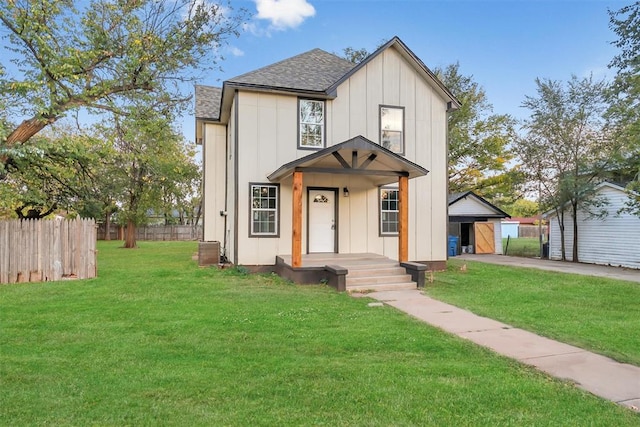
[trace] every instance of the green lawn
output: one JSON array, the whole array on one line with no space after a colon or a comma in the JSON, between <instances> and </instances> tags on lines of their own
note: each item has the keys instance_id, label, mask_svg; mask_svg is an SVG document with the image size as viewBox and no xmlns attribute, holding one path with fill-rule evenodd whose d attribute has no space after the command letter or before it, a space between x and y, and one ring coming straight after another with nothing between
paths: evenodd
<instances>
[{"instance_id":1,"label":"green lawn","mask_svg":"<svg viewBox=\"0 0 640 427\"><path fill-rule=\"evenodd\" d=\"M503 249L504 255L513 256L526 257L531 258L540 256L540 244L538 238L510 238L507 247L507 238L502 238Z\"/></svg>"},{"instance_id":2,"label":"green lawn","mask_svg":"<svg viewBox=\"0 0 640 427\"><path fill-rule=\"evenodd\" d=\"M522 365L423 324L389 307L368 307L368 298L353 298L322 286L296 286L269 275L243 275L234 270L199 269L190 257L197 250L194 243L140 243L140 250L118 249L120 242L100 243L98 280L0 286L0 425L232 425L236 426L273 425L459 425L482 426L511 425L640 426L638 415Z\"/></svg>"},{"instance_id":3,"label":"green lawn","mask_svg":"<svg viewBox=\"0 0 640 427\"><path fill-rule=\"evenodd\" d=\"M435 298L469 310L477 314L498 320L564 342L573 344L611 357L618 360L640 366L640 284L609 279L502 266L450 259L448 271L436 274L434 283L428 286L426 292ZM463 263L467 265L466 271L459 270Z\"/></svg>"}]
</instances>

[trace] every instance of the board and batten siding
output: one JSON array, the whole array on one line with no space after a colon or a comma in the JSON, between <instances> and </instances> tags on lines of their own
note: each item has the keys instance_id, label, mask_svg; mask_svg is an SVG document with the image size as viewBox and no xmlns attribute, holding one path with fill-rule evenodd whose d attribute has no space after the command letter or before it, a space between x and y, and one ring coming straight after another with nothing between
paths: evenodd
<instances>
[{"instance_id":1,"label":"board and batten siding","mask_svg":"<svg viewBox=\"0 0 640 427\"><path fill-rule=\"evenodd\" d=\"M446 231L447 205L446 182L447 178L446 141L446 103L435 91L395 49L388 49L372 60L338 87L337 98L330 102L330 121L333 125L328 131L328 145L336 144L358 135L362 135L375 142L379 142L380 105L404 107L404 119L405 157L429 170L429 174L409 181L410 204L409 209L409 258L417 261L446 260ZM363 233L354 231L350 234L355 241L351 242L352 252L361 247L372 252L383 253L393 258L397 256L397 237L378 237L378 197L376 189L368 197L369 201L367 215L368 221L366 239ZM351 225L362 229L363 224L353 224L360 220L354 214ZM357 215L361 209L351 209Z\"/></svg>"},{"instance_id":2,"label":"board and batten siding","mask_svg":"<svg viewBox=\"0 0 640 427\"><path fill-rule=\"evenodd\" d=\"M386 105L405 107L405 157L429 170L429 175L409 181L410 202L409 211L409 259L419 261L438 261L446 259L446 225L447 217L446 102L437 93L394 48L389 48L339 85L336 99L326 101L325 118L326 146L331 146L360 135L379 143L379 106ZM293 95L254 92L239 90L236 97L238 112L238 235L238 263L249 265L273 265L276 255L291 253L291 177L280 182L280 237L249 237L249 182L268 183L267 176L284 164L308 155L314 151L298 149L298 97ZM305 174L303 178L303 253L307 247L307 187L326 187L338 189L338 248L341 253L375 252L397 259L397 237L380 237L379 232L379 207L378 190L363 177L335 174ZM343 197L342 190L349 187L349 197Z\"/></svg>"},{"instance_id":3,"label":"board and batten siding","mask_svg":"<svg viewBox=\"0 0 640 427\"><path fill-rule=\"evenodd\" d=\"M640 269L640 218L628 213L618 213L628 199L628 197L623 190L612 185L604 184L598 190L598 195L607 199L609 203L606 207L608 214L605 218L592 218L585 211L580 211L578 217L578 256L580 262L617 266ZM560 260L561 256L560 231L557 217L555 215L550 218L550 234L549 239L551 259ZM572 260L573 236L573 224L570 212L566 211L565 216L565 246L567 260Z\"/></svg>"},{"instance_id":4,"label":"board and batten siding","mask_svg":"<svg viewBox=\"0 0 640 427\"><path fill-rule=\"evenodd\" d=\"M203 158L203 179L204 183L203 204L206 217L204 222L203 241L222 241L224 236L225 222L225 218L219 213L226 211L225 204L225 199L226 193L225 188L226 158L227 129L225 125L219 125L207 123L204 126L204 137L202 154Z\"/></svg>"}]
</instances>

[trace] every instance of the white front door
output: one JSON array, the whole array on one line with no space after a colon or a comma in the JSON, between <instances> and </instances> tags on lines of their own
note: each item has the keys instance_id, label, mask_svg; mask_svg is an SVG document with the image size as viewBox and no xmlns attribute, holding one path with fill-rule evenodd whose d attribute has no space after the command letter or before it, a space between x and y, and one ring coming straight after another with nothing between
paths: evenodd
<instances>
[{"instance_id":1,"label":"white front door","mask_svg":"<svg viewBox=\"0 0 640 427\"><path fill-rule=\"evenodd\" d=\"M308 253L336 252L335 243L337 228L335 213L337 190L332 189L322 190L314 190L310 189L308 192L308 211L309 215L308 226Z\"/></svg>"}]
</instances>

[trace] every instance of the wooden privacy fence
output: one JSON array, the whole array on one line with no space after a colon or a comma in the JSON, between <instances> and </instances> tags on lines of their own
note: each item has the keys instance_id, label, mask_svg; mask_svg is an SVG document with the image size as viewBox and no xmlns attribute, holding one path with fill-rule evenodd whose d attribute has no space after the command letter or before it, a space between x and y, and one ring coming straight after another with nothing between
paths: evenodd
<instances>
[{"instance_id":1,"label":"wooden privacy fence","mask_svg":"<svg viewBox=\"0 0 640 427\"><path fill-rule=\"evenodd\" d=\"M540 230L539 225L520 224L518 228L518 233L519 233L518 237L523 238L538 238L541 230L544 236L548 234L547 225L543 225Z\"/></svg>"},{"instance_id":2,"label":"wooden privacy fence","mask_svg":"<svg viewBox=\"0 0 640 427\"><path fill-rule=\"evenodd\" d=\"M76 219L72 220L16 220L0 221L0 283L10 283L52 281L75 278L80 279L92 278L97 276L96 225L93 219Z\"/></svg>"},{"instance_id":3,"label":"wooden privacy fence","mask_svg":"<svg viewBox=\"0 0 640 427\"><path fill-rule=\"evenodd\" d=\"M143 241L181 241L202 240L203 230L202 225L151 225L136 228L136 239ZM124 235L125 227L120 227L117 225L113 224L110 226L109 235L111 240L124 240ZM98 240L105 240L105 225L101 223L98 227Z\"/></svg>"}]
</instances>

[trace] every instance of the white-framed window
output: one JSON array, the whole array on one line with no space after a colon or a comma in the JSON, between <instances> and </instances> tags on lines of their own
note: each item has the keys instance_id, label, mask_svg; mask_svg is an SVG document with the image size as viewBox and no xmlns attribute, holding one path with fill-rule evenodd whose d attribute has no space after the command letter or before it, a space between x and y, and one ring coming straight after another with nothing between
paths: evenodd
<instances>
[{"instance_id":1,"label":"white-framed window","mask_svg":"<svg viewBox=\"0 0 640 427\"><path fill-rule=\"evenodd\" d=\"M279 237L279 185L268 184L250 183L250 236L255 237Z\"/></svg>"},{"instance_id":2,"label":"white-framed window","mask_svg":"<svg viewBox=\"0 0 640 427\"><path fill-rule=\"evenodd\" d=\"M397 107L381 105L380 108L380 145L397 154L404 154L404 107Z\"/></svg>"},{"instance_id":3,"label":"white-framed window","mask_svg":"<svg viewBox=\"0 0 640 427\"><path fill-rule=\"evenodd\" d=\"M379 190L380 208L380 235L398 235L399 204L399 192L398 188L381 187Z\"/></svg>"},{"instance_id":4,"label":"white-framed window","mask_svg":"<svg viewBox=\"0 0 640 427\"><path fill-rule=\"evenodd\" d=\"M325 102L321 100L299 99L299 148L308 148L319 149L324 147L325 133Z\"/></svg>"}]
</instances>

